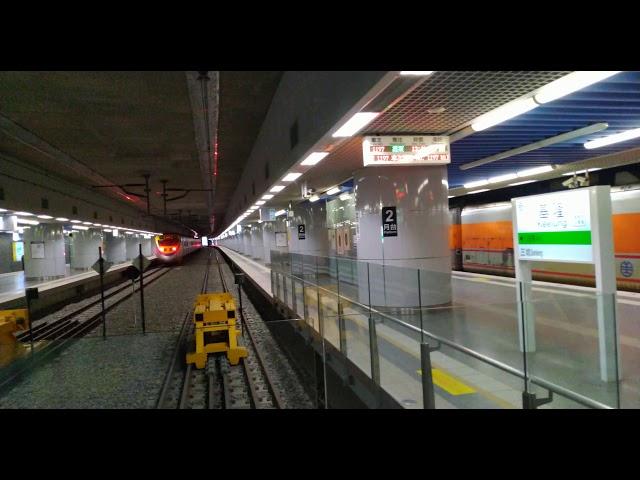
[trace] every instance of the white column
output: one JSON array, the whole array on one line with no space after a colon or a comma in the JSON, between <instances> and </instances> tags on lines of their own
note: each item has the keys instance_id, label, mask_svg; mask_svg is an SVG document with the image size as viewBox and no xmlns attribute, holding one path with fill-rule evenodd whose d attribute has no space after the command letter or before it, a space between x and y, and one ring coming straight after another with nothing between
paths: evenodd
<instances>
[{"instance_id":1,"label":"white column","mask_svg":"<svg viewBox=\"0 0 640 480\"><path fill-rule=\"evenodd\" d=\"M24 252L25 274L25 279L44 279L54 277L60 277L65 275L65 254L63 230L62 224L38 224L24 230Z\"/></svg>"},{"instance_id":2,"label":"white column","mask_svg":"<svg viewBox=\"0 0 640 480\"><path fill-rule=\"evenodd\" d=\"M120 231L120 235L114 238L113 233L106 232L104 240L105 246L105 256L107 260L115 264L123 263L126 259L126 254L125 239Z\"/></svg>"},{"instance_id":3,"label":"white column","mask_svg":"<svg viewBox=\"0 0 640 480\"><path fill-rule=\"evenodd\" d=\"M396 166L392 167L367 167L354 173L357 226L356 242L358 260L372 263L369 273L372 306L402 307L431 306L451 303L451 263L448 242L449 217L447 171L445 166ZM397 237L382 237L382 207L396 207ZM360 300L366 304L369 299L366 265L359 264ZM420 272L421 291L418 296L418 268Z\"/></svg>"},{"instance_id":4,"label":"white column","mask_svg":"<svg viewBox=\"0 0 640 480\"><path fill-rule=\"evenodd\" d=\"M98 229L89 229L87 230L74 230L71 235L70 252L71 259L70 263L71 269L87 270L99 259L99 247L102 246L102 232Z\"/></svg>"}]
</instances>

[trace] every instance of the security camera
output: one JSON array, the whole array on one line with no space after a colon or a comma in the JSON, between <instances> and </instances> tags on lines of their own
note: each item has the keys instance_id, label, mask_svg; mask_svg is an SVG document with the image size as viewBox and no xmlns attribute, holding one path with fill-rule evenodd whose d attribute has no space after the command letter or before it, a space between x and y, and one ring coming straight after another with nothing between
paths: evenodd
<instances>
[{"instance_id":1,"label":"security camera","mask_svg":"<svg viewBox=\"0 0 640 480\"><path fill-rule=\"evenodd\" d=\"M589 178L575 175L562 182L562 185L566 187L571 189L580 187L589 186Z\"/></svg>"}]
</instances>

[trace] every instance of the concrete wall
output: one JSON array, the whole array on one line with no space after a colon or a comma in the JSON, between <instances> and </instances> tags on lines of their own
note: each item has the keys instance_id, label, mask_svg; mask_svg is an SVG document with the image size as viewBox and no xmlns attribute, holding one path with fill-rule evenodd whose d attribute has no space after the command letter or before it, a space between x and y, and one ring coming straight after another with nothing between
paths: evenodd
<instances>
[{"instance_id":1,"label":"concrete wall","mask_svg":"<svg viewBox=\"0 0 640 480\"><path fill-rule=\"evenodd\" d=\"M239 183L233 196L221 227L230 223L252 203L296 162L352 108L356 102L366 95L384 76L387 72L368 72L364 71L348 72L341 71L307 72L294 72L284 74L257 138ZM298 127L298 143L292 149L289 132L292 126L297 120ZM270 177L265 180L265 165L269 162ZM255 181L256 195L252 195L252 185ZM243 202L246 193L248 203Z\"/></svg>"}]
</instances>

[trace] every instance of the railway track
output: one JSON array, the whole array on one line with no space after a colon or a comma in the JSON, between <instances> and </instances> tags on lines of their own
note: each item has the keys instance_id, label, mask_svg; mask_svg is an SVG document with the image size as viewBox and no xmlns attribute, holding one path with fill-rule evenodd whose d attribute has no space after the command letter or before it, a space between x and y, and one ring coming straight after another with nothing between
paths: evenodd
<instances>
[{"instance_id":1,"label":"railway track","mask_svg":"<svg viewBox=\"0 0 640 480\"><path fill-rule=\"evenodd\" d=\"M0 380L0 391L9 386L19 377L39 363L49 358L53 353L58 352L67 347L75 340L86 335L102 323L102 314L100 294L99 294L66 307L52 314L47 316L32 328L34 347L34 356L29 356L17 360ZM127 281L123 284L113 287L105 291L105 314L140 290L130 288ZM145 287L151 284L168 273L171 269L161 268L156 268L145 272L144 277ZM15 336L21 343L31 343L31 334L27 331Z\"/></svg>"},{"instance_id":2,"label":"railway track","mask_svg":"<svg viewBox=\"0 0 640 480\"><path fill-rule=\"evenodd\" d=\"M243 358L237 366L230 365L225 355L209 356L205 369L199 370L190 364L181 369L176 367L183 364L187 348L193 343L191 338L193 331L192 312L188 312L185 316L175 350L175 355L167 372L156 408L201 409L266 409L283 408L284 403L266 366L263 355L256 346L255 336L244 322L244 313L240 312L240 323L250 342L242 342L249 354L247 358ZM208 292L210 272L215 263L219 281L216 285L216 290L229 291L217 252L211 250L201 292Z\"/></svg>"}]
</instances>

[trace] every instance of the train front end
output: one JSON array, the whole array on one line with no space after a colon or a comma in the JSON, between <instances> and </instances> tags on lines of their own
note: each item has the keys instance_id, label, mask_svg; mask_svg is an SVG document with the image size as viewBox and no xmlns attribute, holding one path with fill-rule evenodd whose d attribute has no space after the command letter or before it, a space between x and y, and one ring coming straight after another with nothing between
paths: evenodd
<instances>
[{"instance_id":1,"label":"train front end","mask_svg":"<svg viewBox=\"0 0 640 480\"><path fill-rule=\"evenodd\" d=\"M181 238L179 235L169 234L155 236L155 254L158 259L168 263L178 261L182 256L182 251Z\"/></svg>"}]
</instances>

